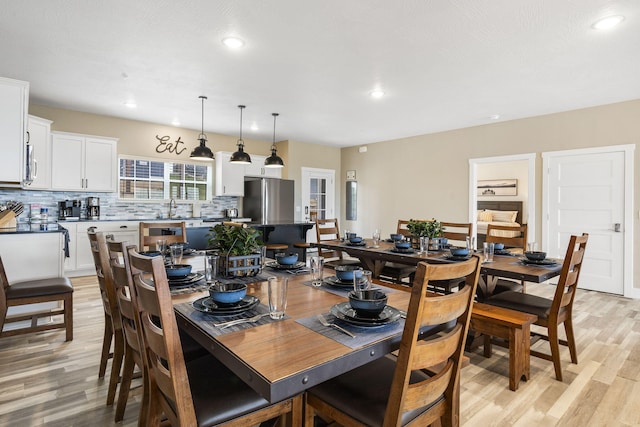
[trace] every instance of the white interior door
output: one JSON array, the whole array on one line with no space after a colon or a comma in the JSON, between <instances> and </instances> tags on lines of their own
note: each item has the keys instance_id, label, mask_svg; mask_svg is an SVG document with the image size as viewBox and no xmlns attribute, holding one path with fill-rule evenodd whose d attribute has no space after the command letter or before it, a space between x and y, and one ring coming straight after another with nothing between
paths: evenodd
<instances>
[{"instance_id":1,"label":"white interior door","mask_svg":"<svg viewBox=\"0 0 640 427\"><path fill-rule=\"evenodd\" d=\"M302 191L301 198L304 209L304 218L308 221L315 221L316 218L320 219L335 218L335 170L311 168L302 168L301 174L302 180ZM316 242L316 234L314 229L310 229L307 234L307 242Z\"/></svg>"},{"instance_id":2,"label":"white interior door","mask_svg":"<svg viewBox=\"0 0 640 427\"><path fill-rule=\"evenodd\" d=\"M625 151L608 151L589 153L581 150L576 152L547 153L543 154L544 168L547 172L547 181L543 198L547 203L547 222L546 249L550 257L564 257L570 235L588 233L589 239L579 283L580 288L623 295L624 289L623 273L625 258L625 234L631 231L625 229Z\"/></svg>"}]
</instances>

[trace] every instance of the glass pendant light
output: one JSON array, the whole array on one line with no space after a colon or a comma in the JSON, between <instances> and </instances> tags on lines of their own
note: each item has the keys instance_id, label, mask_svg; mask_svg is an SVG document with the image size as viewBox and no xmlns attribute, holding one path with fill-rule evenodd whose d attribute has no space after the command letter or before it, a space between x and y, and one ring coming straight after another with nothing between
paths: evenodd
<instances>
[{"instance_id":1,"label":"glass pendant light","mask_svg":"<svg viewBox=\"0 0 640 427\"><path fill-rule=\"evenodd\" d=\"M277 113L271 113L274 118L273 142L271 149L271 155L265 159L264 166L270 168L282 168L284 165L282 158L277 155L277 148L275 142L276 141L275 137L276 119L279 114Z\"/></svg>"},{"instance_id":2,"label":"glass pendant light","mask_svg":"<svg viewBox=\"0 0 640 427\"><path fill-rule=\"evenodd\" d=\"M202 124L201 133L198 137L200 144L194 148L190 155L190 158L196 160L213 160L215 157L211 149L206 146L207 138L204 132L204 101L208 98L205 96L198 96L202 101Z\"/></svg>"},{"instance_id":3,"label":"glass pendant light","mask_svg":"<svg viewBox=\"0 0 640 427\"><path fill-rule=\"evenodd\" d=\"M231 163L242 164L251 164L251 158L249 154L244 152L244 142L242 138L242 110L246 107L243 105L239 105L238 107L240 110L240 136L237 143L238 150L231 155L230 161Z\"/></svg>"}]
</instances>

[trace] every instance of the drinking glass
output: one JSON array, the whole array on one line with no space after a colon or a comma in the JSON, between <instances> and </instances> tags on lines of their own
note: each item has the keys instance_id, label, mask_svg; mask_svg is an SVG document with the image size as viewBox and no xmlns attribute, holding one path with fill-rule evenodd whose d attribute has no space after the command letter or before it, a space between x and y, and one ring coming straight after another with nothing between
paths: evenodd
<instances>
[{"instance_id":1,"label":"drinking glass","mask_svg":"<svg viewBox=\"0 0 640 427\"><path fill-rule=\"evenodd\" d=\"M429 238L425 236L420 236L419 239L419 245L420 249L419 253L422 254L427 254L428 252L428 250Z\"/></svg>"},{"instance_id":2,"label":"drinking glass","mask_svg":"<svg viewBox=\"0 0 640 427\"><path fill-rule=\"evenodd\" d=\"M167 240L165 239L160 239L156 241L156 247L157 249L161 254L163 257L165 254L165 252L167 248Z\"/></svg>"},{"instance_id":3,"label":"drinking glass","mask_svg":"<svg viewBox=\"0 0 640 427\"><path fill-rule=\"evenodd\" d=\"M362 275L359 280L354 270L353 280L354 284L354 291L359 292L357 291L369 290L371 289L372 281L372 272L368 270L363 270Z\"/></svg>"},{"instance_id":4,"label":"drinking glass","mask_svg":"<svg viewBox=\"0 0 640 427\"><path fill-rule=\"evenodd\" d=\"M207 282L211 282L217 277L218 265L218 255L205 255L205 278Z\"/></svg>"},{"instance_id":5,"label":"drinking glass","mask_svg":"<svg viewBox=\"0 0 640 427\"><path fill-rule=\"evenodd\" d=\"M372 235L372 243L374 248L377 248L379 245L381 234L379 230L380 229L375 229Z\"/></svg>"},{"instance_id":6,"label":"drinking glass","mask_svg":"<svg viewBox=\"0 0 640 427\"><path fill-rule=\"evenodd\" d=\"M527 248L528 252L534 252L538 251L538 247L537 243L533 242L529 242L528 244L527 242Z\"/></svg>"},{"instance_id":7,"label":"drinking glass","mask_svg":"<svg viewBox=\"0 0 640 427\"><path fill-rule=\"evenodd\" d=\"M181 244L172 244L169 246L170 250L171 261L173 265L175 265L182 264L183 250L183 245Z\"/></svg>"},{"instance_id":8,"label":"drinking glass","mask_svg":"<svg viewBox=\"0 0 640 427\"><path fill-rule=\"evenodd\" d=\"M261 273L264 269L266 265L266 261L267 247L264 245L260 247L260 271Z\"/></svg>"},{"instance_id":9,"label":"drinking glass","mask_svg":"<svg viewBox=\"0 0 640 427\"><path fill-rule=\"evenodd\" d=\"M494 243L483 242L483 248L484 262L493 262L494 248Z\"/></svg>"},{"instance_id":10,"label":"drinking glass","mask_svg":"<svg viewBox=\"0 0 640 427\"><path fill-rule=\"evenodd\" d=\"M467 236L466 239L466 247L469 251L471 254L475 249L475 237L471 236Z\"/></svg>"},{"instance_id":11,"label":"drinking glass","mask_svg":"<svg viewBox=\"0 0 640 427\"><path fill-rule=\"evenodd\" d=\"M280 319L284 318L287 301L288 277L268 277L268 290L269 310L269 314L272 319Z\"/></svg>"},{"instance_id":12,"label":"drinking glass","mask_svg":"<svg viewBox=\"0 0 640 427\"><path fill-rule=\"evenodd\" d=\"M312 276L312 280L311 284L315 287L319 287L322 285L323 279L324 258L320 256L312 256L310 259L310 267Z\"/></svg>"}]
</instances>

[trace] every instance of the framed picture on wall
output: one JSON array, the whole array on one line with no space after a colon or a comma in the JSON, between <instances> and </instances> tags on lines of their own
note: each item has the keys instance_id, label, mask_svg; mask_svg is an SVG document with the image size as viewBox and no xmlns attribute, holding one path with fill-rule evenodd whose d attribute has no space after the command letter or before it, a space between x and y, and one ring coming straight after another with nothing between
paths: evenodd
<instances>
[{"instance_id":1,"label":"framed picture on wall","mask_svg":"<svg viewBox=\"0 0 640 427\"><path fill-rule=\"evenodd\" d=\"M513 196L517 195L517 179L501 179L497 180L477 180L477 196Z\"/></svg>"}]
</instances>

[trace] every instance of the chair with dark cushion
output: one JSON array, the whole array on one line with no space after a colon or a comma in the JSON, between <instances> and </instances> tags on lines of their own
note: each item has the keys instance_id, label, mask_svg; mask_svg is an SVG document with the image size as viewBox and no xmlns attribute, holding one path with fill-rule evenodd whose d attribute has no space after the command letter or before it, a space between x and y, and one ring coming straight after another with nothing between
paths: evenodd
<instances>
[{"instance_id":1,"label":"chair with dark cushion","mask_svg":"<svg viewBox=\"0 0 640 427\"><path fill-rule=\"evenodd\" d=\"M409 278L411 282L417 268L414 266L391 262L386 262L380 274L381 279L389 278L394 283L402 283L403 279ZM403 235L406 239L410 239L412 235L406 226L409 224L409 220L398 220L396 233Z\"/></svg>"},{"instance_id":2,"label":"chair with dark cushion","mask_svg":"<svg viewBox=\"0 0 640 427\"><path fill-rule=\"evenodd\" d=\"M300 395L271 404L252 389L210 354L185 363L164 265L160 257L147 257L139 255L135 250L130 250L129 255L136 295L141 315L141 320L149 371L149 390L150 402L147 426L159 426L164 416L174 426L209 426L220 425L241 427L258 424L288 414L292 415L291 425L298 426L302 424L302 399Z\"/></svg>"},{"instance_id":3,"label":"chair with dark cushion","mask_svg":"<svg viewBox=\"0 0 640 427\"><path fill-rule=\"evenodd\" d=\"M518 226L508 226L492 224L488 224L485 242L490 243L500 243L504 244L505 249L515 249L523 253L526 249L527 239L527 225L525 224ZM517 291L526 292L526 283L523 279L519 283L513 280L498 278L494 289L493 294L497 294L507 291ZM520 232L519 236L513 236L513 232Z\"/></svg>"},{"instance_id":4,"label":"chair with dark cushion","mask_svg":"<svg viewBox=\"0 0 640 427\"><path fill-rule=\"evenodd\" d=\"M323 240L339 240L341 237L337 218L333 218L329 219L316 219L315 223L317 243ZM325 261L324 265L333 268L339 265L360 265L360 260L345 258L342 251L319 249L318 255L324 257Z\"/></svg>"},{"instance_id":5,"label":"chair with dark cushion","mask_svg":"<svg viewBox=\"0 0 640 427\"><path fill-rule=\"evenodd\" d=\"M0 337L5 337L62 328L66 330L66 341L73 341L73 286L67 277L57 277L38 279L9 283L1 256L0 258ZM59 302L63 302L63 307L58 309L39 311L23 315L13 315L7 318L7 311L9 307L13 307L46 302ZM30 326L3 331L5 324L24 321L31 321ZM62 321L42 324L38 324L38 319L57 315L63 315Z\"/></svg>"},{"instance_id":6,"label":"chair with dark cushion","mask_svg":"<svg viewBox=\"0 0 640 427\"><path fill-rule=\"evenodd\" d=\"M480 267L479 256L474 256L470 260L449 264L427 264L420 261L412 288L406 321L397 358L385 356L312 388L306 392L305 427L313 427L315 414L331 419L343 426L426 426L436 422L451 426L459 424L459 389L460 369ZM457 277L465 277L466 284L457 292L446 295L437 295L426 291L430 280L446 280ZM437 334L423 338L420 333L422 327L440 325L452 321L452 326Z\"/></svg>"},{"instance_id":7,"label":"chair with dark cushion","mask_svg":"<svg viewBox=\"0 0 640 427\"><path fill-rule=\"evenodd\" d=\"M504 292L493 296L485 300L484 303L538 315L538 320L534 324L547 328L547 335L532 332L532 340L544 339L550 342L551 355L532 350L530 354L553 362L557 381L562 381L562 372L561 368L559 343L569 347L572 363L578 363L572 320L572 309L588 237L585 232L581 236L571 236L564 260L562 269L553 299L544 298L538 296L511 291ZM559 324L564 324L567 340L559 340L558 329Z\"/></svg>"}]
</instances>

